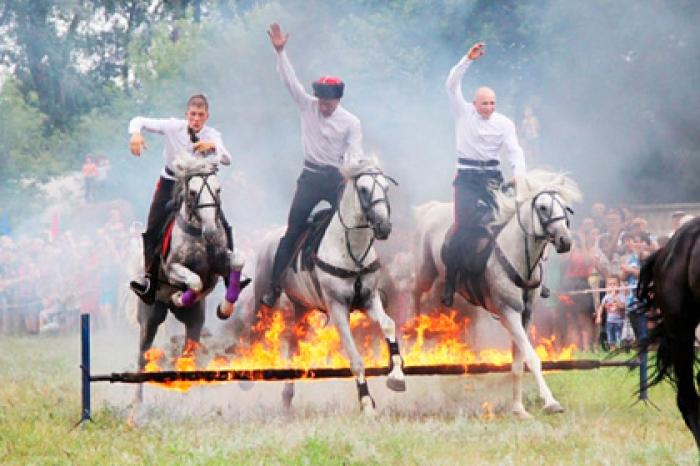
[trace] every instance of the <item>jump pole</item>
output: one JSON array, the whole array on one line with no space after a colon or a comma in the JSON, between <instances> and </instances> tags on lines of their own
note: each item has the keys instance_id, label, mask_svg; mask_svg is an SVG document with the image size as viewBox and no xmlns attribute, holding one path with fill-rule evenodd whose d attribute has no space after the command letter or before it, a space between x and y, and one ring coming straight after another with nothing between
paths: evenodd
<instances>
[{"instance_id":1,"label":"jump pole","mask_svg":"<svg viewBox=\"0 0 700 466\"><path fill-rule=\"evenodd\" d=\"M90 354L90 315L86 313L80 315L81 319L81 384L82 402L81 417L78 425L82 424L87 421L91 421L91 393Z\"/></svg>"}]
</instances>

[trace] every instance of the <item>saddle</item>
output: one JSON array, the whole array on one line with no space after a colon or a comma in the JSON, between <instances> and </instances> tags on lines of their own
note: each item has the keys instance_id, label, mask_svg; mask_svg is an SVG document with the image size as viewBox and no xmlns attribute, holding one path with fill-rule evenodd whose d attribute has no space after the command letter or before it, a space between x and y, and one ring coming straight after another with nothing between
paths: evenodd
<instances>
[{"instance_id":1,"label":"saddle","mask_svg":"<svg viewBox=\"0 0 700 466\"><path fill-rule=\"evenodd\" d=\"M311 216L307 222L305 231L302 234L295 247L293 256L292 267L295 272L298 272L298 261L301 265L301 270L306 271L312 271L315 265L313 257L318 251L322 239L335 213L335 208L327 208L318 211ZM301 253L301 261L295 260Z\"/></svg>"}]
</instances>

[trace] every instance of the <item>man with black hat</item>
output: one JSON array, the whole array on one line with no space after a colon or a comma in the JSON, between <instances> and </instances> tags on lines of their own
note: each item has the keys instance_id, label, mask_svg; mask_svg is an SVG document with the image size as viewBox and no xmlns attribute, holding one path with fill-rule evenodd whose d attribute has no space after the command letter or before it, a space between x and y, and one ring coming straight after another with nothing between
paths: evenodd
<instances>
[{"instance_id":1,"label":"man with black hat","mask_svg":"<svg viewBox=\"0 0 700 466\"><path fill-rule=\"evenodd\" d=\"M297 186L289 213L287 230L281 239L274 259L271 283L267 293L262 296L262 304L272 308L281 294L280 282L283 273L291 261L296 243L303 232L309 215L313 209L320 201L325 200L336 208L338 192L342 179L339 169L346 161L362 154L362 133L359 119L340 105L345 85L338 77L324 76L313 83L314 95L308 94L298 79L284 49L290 34L282 34L279 24L273 23L267 31L273 47L277 53L277 69L283 82L287 88L299 110L301 119L302 143L305 157L303 170L297 181Z\"/></svg>"},{"instance_id":2,"label":"man with black hat","mask_svg":"<svg viewBox=\"0 0 700 466\"><path fill-rule=\"evenodd\" d=\"M446 264L446 280L441 301L445 306L452 307L457 275L467 265L463 272L473 275L483 273L477 268L483 265L475 259L481 239L489 236L483 224L484 209L495 209L495 202L490 190L498 188L503 181L500 165L500 153L503 149L512 167L514 178L525 173L523 151L518 142L515 126L511 120L496 111L496 93L488 87L479 87L474 94L473 102L466 102L461 89L463 75L472 63L484 54L485 43L476 43L469 51L451 70L445 83L451 109L455 117L455 130L457 154L457 174L454 180L454 223L449 241L443 257Z\"/></svg>"},{"instance_id":3,"label":"man with black hat","mask_svg":"<svg viewBox=\"0 0 700 466\"><path fill-rule=\"evenodd\" d=\"M185 119L170 118L166 119L149 118L138 116L132 119L129 124L130 142L130 150L133 155L139 157L147 146L146 142L141 133L143 130L163 135L165 139L163 154L165 163L156 187L149 210L146 230L143 234L143 244L145 276L140 280L130 281L130 288L147 304L152 304L155 299L157 277L159 266L158 248L165 224L171 213L166 205L171 200L175 181L172 164L179 154L187 153L197 157L206 157L224 165L229 165L231 160L230 154L224 145L220 134L217 130L206 125L209 115L208 101L203 94L195 94L188 99ZM222 213L222 222L226 231L229 248L233 248L231 230Z\"/></svg>"}]
</instances>

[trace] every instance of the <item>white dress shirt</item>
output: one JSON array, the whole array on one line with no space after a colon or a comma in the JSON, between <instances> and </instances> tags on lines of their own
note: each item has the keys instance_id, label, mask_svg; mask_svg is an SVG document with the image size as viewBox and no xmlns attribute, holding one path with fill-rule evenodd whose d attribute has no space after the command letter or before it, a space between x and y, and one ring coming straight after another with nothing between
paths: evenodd
<instances>
[{"instance_id":1,"label":"white dress shirt","mask_svg":"<svg viewBox=\"0 0 700 466\"><path fill-rule=\"evenodd\" d=\"M484 119L477 111L474 104L465 100L461 88L463 75L473 61L466 54L450 71L445 84L447 91L451 108L455 116L455 130L457 155L462 158L484 162L491 160L500 160L500 153L503 148L515 176L524 174L526 168L522 149L518 141L515 126L509 118L494 111L489 119ZM457 167L464 169L469 167L458 162Z\"/></svg>"},{"instance_id":2,"label":"white dress shirt","mask_svg":"<svg viewBox=\"0 0 700 466\"><path fill-rule=\"evenodd\" d=\"M362 155L362 131L359 119L340 105L336 109L330 117L324 117L319 111L319 99L307 93L299 81L291 64L284 50L277 54L277 69L283 82L287 88L300 111L301 123L301 139L306 160L319 165L328 165L340 168L348 159Z\"/></svg>"},{"instance_id":3,"label":"white dress shirt","mask_svg":"<svg viewBox=\"0 0 700 466\"><path fill-rule=\"evenodd\" d=\"M145 130L149 132L165 135L165 144L163 152L165 166L161 172L161 176L168 179L175 179L166 172L166 168L172 170L172 163L182 152L201 158L202 154L194 152L188 129L188 124L186 120L172 118L166 119L149 118L138 116L129 121L129 134L139 133ZM230 154L224 145L220 133L215 129L205 125L197 134L201 141L212 141L215 145L215 151L211 159L224 165L229 165L231 160Z\"/></svg>"}]
</instances>

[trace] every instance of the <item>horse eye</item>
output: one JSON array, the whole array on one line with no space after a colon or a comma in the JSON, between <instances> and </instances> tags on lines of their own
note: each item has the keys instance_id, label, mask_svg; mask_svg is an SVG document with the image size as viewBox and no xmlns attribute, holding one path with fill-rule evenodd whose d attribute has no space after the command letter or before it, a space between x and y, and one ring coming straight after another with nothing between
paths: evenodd
<instances>
[{"instance_id":1,"label":"horse eye","mask_svg":"<svg viewBox=\"0 0 700 466\"><path fill-rule=\"evenodd\" d=\"M540 211L545 212L547 211L547 207L543 205L539 207Z\"/></svg>"}]
</instances>

